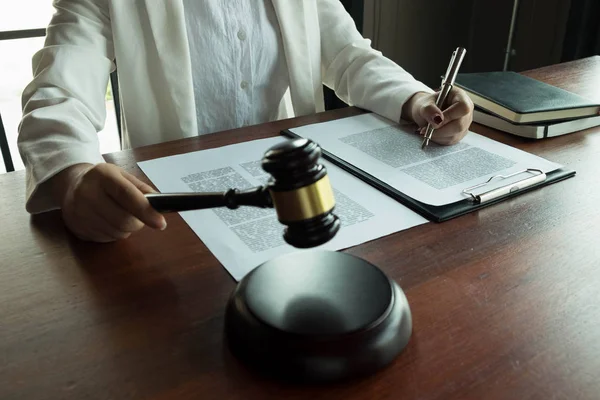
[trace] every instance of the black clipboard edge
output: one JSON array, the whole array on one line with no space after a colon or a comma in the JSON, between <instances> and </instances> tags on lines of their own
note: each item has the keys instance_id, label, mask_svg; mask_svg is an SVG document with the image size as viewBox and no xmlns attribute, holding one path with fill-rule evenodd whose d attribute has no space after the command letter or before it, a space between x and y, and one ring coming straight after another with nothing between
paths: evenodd
<instances>
[{"instance_id":1,"label":"black clipboard edge","mask_svg":"<svg viewBox=\"0 0 600 400\"><path fill-rule=\"evenodd\" d=\"M485 203L475 204L469 199L464 200L441 206L430 205L416 200L406 195L389 185L357 167L321 148L322 152L324 158L329 161L367 183L425 218L434 222L443 222L472 212L498 203L505 200L547 185L561 181L574 176L576 172L574 170L563 168L547 173L546 180L517 191L494 199ZM282 135L292 138L301 138L301 136L290 131L289 128L281 131Z\"/></svg>"}]
</instances>

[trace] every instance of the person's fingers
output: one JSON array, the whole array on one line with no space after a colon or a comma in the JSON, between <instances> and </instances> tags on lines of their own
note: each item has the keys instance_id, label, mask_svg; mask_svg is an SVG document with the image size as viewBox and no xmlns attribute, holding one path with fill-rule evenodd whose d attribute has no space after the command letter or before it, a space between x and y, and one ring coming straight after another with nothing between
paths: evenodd
<instances>
[{"instance_id":1,"label":"person's fingers","mask_svg":"<svg viewBox=\"0 0 600 400\"><path fill-rule=\"evenodd\" d=\"M120 174L107 177L103 185L105 191L115 202L142 222L150 227L162 230L166 228L166 222L163 215L154 210L142 192L132 183Z\"/></svg>"},{"instance_id":2,"label":"person's fingers","mask_svg":"<svg viewBox=\"0 0 600 400\"><path fill-rule=\"evenodd\" d=\"M87 217L90 228L88 234L92 239L94 241L107 243L126 238L130 236L131 232L124 232L114 228L97 210L91 209Z\"/></svg>"},{"instance_id":3,"label":"person's fingers","mask_svg":"<svg viewBox=\"0 0 600 400\"><path fill-rule=\"evenodd\" d=\"M434 131L431 140L438 144L445 145L449 145L458 143L463 137L467 134L469 125L470 125L469 118L465 117L460 119L448 123L439 129Z\"/></svg>"},{"instance_id":4,"label":"person's fingers","mask_svg":"<svg viewBox=\"0 0 600 400\"><path fill-rule=\"evenodd\" d=\"M100 243L109 243L114 242L119 239L123 239L127 237L125 236L116 238L111 235L103 233L102 231L98 230L94 230L88 234L79 238L85 241L95 242Z\"/></svg>"},{"instance_id":5,"label":"person's fingers","mask_svg":"<svg viewBox=\"0 0 600 400\"><path fill-rule=\"evenodd\" d=\"M77 218L77 223L72 223L68 215L63 214L63 217L65 224L72 233L77 237L82 240L87 241L92 241L92 240L87 230L85 222L84 222Z\"/></svg>"},{"instance_id":6,"label":"person's fingers","mask_svg":"<svg viewBox=\"0 0 600 400\"><path fill-rule=\"evenodd\" d=\"M441 111L435 104L433 97L431 97L429 101L425 102L420 108L419 114L426 122L431 124L435 128L436 128L442 125L444 121L444 117Z\"/></svg>"},{"instance_id":7,"label":"person's fingers","mask_svg":"<svg viewBox=\"0 0 600 400\"><path fill-rule=\"evenodd\" d=\"M153 192L152 188L131 175L123 173L122 169L110 164L101 164L87 170L76 178L67 188L63 198L62 213L65 224L76 236L83 240L98 242L110 242L127 237L145 225L162 230L167 226L164 217L150 206L143 192Z\"/></svg>"},{"instance_id":8,"label":"person's fingers","mask_svg":"<svg viewBox=\"0 0 600 400\"><path fill-rule=\"evenodd\" d=\"M432 140L436 143L444 145L449 145L457 143L466 135L473 119L472 112L474 106L472 101L468 95L462 90L457 88L453 88L450 93L448 99L449 107L442 112L444 116L443 121L435 130L432 136ZM424 129L419 132L422 136L424 133Z\"/></svg>"},{"instance_id":9,"label":"person's fingers","mask_svg":"<svg viewBox=\"0 0 600 400\"><path fill-rule=\"evenodd\" d=\"M156 191L149 185L139 179L133 175L124 171L123 170L122 175L141 191L141 192L145 194L148 193L156 193Z\"/></svg>"},{"instance_id":10,"label":"person's fingers","mask_svg":"<svg viewBox=\"0 0 600 400\"><path fill-rule=\"evenodd\" d=\"M452 121L471 114L474 106L472 101L468 95L462 89L454 88L450 92L446 104L450 105L442 112L435 104L435 99L433 95L425 102L421 106L420 111L420 115L426 122L431 124L434 129L439 129Z\"/></svg>"},{"instance_id":11,"label":"person's fingers","mask_svg":"<svg viewBox=\"0 0 600 400\"><path fill-rule=\"evenodd\" d=\"M69 223L69 228L76 236L85 241L89 241L106 243L114 241L119 238L124 238L125 236L114 231L112 227L109 226L107 222L103 220L91 209L86 209L84 213L71 216Z\"/></svg>"},{"instance_id":12,"label":"person's fingers","mask_svg":"<svg viewBox=\"0 0 600 400\"><path fill-rule=\"evenodd\" d=\"M459 119L448 123L441 128L434 131L434 135L438 137L450 137L467 131L469 127L469 119L466 117Z\"/></svg>"},{"instance_id":13,"label":"person's fingers","mask_svg":"<svg viewBox=\"0 0 600 400\"><path fill-rule=\"evenodd\" d=\"M117 232L130 233L143 229L144 223L120 206L110 197L106 194L102 193L96 203L97 207L96 207L101 217L109 223Z\"/></svg>"},{"instance_id":14,"label":"person's fingers","mask_svg":"<svg viewBox=\"0 0 600 400\"><path fill-rule=\"evenodd\" d=\"M463 89L453 88L449 95L449 107L444 111L444 115L445 119L449 121L453 120L458 119L471 114L474 108L473 102L466 92Z\"/></svg>"},{"instance_id":15,"label":"person's fingers","mask_svg":"<svg viewBox=\"0 0 600 400\"><path fill-rule=\"evenodd\" d=\"M447 109L444 110L444 120L448 123L452 121L457 120L464 117L468 117L471 113L471 109L468 104L462 101L460 101L450 105Z\"/></svg>"},{"instance_id":16,"label":"person's fingers","mask_svg":"<svg viewBox=\"0 0 600 400\"><path fill-rule=\"evenodd\" d=\"M64 203L61 210L63 218L65 224L74 235L85 241L93 241L93 225L88 219L88 199L97 197L98 190L94 190L94 187L86 187L86 185L78 185L75 190L66 194Z\"/></svg>"}]
</instances>

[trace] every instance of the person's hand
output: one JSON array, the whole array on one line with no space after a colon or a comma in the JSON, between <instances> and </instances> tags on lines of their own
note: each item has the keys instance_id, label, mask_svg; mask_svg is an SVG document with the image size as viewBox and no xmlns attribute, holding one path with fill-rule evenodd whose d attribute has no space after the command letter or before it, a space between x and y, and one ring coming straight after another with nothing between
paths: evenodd
<instances>
[{"instance_id":1,"label":"person's hand","mask_svg":"<svg viewBox=\"0 0 600 400\"><path fill-rule=\"evenodd\" d=\"M473 112L474 104L465 91L457 87L453 87L448 95L446 109L442 112L435 104L439 92L432 94L423 92L419 92L412 96L405 104L403 108L403 116L419 125L419 134L424 135L428 123L431 123L435 130L430 140L441 145L450 145L458 143L467 133L473 119Z\"/></svg>"},{"instance_id":2,"label":"person's hand","mask_svg":"<svg viewBox=\"0 0 600 400\"><path fill-rule=\"evenodd\" d=\"M56 200L61 204L63 219L68 228L78 237L84 240L98 242L109 242L126 238L146 225L153 228L162 230L166 228L166 222L163 216L151 207L144 194L154 192L151 187L115 165L106 163L97 165L85 164L77 164L62 171L52 178L51 186Z\"/></svg>"}]
</instances>

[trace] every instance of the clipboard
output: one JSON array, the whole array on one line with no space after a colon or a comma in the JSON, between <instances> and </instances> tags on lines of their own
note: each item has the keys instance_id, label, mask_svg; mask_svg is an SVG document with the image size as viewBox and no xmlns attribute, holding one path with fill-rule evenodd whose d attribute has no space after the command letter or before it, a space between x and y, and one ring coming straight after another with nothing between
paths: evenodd
<instances>
[{"instance_id":1,"label":"clipboard","mask_svg":"<svg viewBox=\"0 0 600 400\"><path fill-rule=\"evenodd\" d=\"M546 173L535 168L531 168L508 175L496 175L474 186L464 188L462 192L465 196L464 200L440 206L430 205L419 201L405 194L370 174L325 150L321 149L324 158L343 169L431 221L436 222L443 222L501 202L505 200L547 185L561 181L574 176L576 172L572 169L562 168ZM523 179L491 190L480 193L473 191L491 184L495 181L510 178L518 174L526 174ZM293 138L302 137L286 129L280 132L283 136Z\"/></svg>"}]
</instances>

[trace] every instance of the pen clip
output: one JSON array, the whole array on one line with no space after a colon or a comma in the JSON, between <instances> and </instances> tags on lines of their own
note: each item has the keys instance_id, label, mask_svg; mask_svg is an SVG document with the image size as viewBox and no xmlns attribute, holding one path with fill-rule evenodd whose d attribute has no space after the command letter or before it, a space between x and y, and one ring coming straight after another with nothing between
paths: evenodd
<instances>
[{"instance_id":1,"label":"pen clip","mask_svg":"<svg viewBox=\"0 0 600 400\"><path fill-rule=\"evenodd\" d=\"M459 70L466 53L466 49L459 47L453 53L449 64L448 69L444 78L444 84L448 84L453 86Z\"/></svg>"},{"instance_id":2,"label":"pen clip","mask_svg":"<svg viewBox=\"0 0 600 400\"><path fill-rule=\"evenodd\" d=\"M442 86L446 84L447 82L448 77L456 59L458 49L456 49L452 54L450 62L445 73L442 78Z\"/></svg>"}]
</instances>

